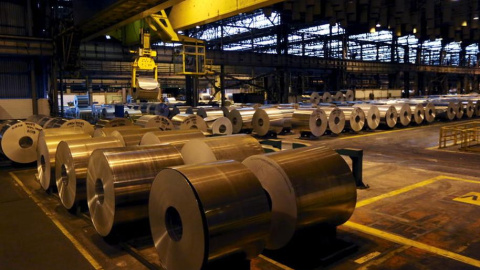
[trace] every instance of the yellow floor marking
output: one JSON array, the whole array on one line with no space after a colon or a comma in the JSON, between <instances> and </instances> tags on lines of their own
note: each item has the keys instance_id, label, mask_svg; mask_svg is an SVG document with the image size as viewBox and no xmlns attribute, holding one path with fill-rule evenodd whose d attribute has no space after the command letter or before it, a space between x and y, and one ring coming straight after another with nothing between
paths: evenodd
<instances>
[{"instance_id":1,"label":"yellow floor marking","mask_svg":"<svg viewBox=\"0 0 480 270\"><path fill-rule=\"evenodd\" d=\"M364 206L386 198L391 197L407 192L416 188L424 186L430 184L439 180L443 178L440 177L435 177L430 179L411 185L407 186L403 188L386 193L378 196L366 199L356 203L356 208Z\"/></svg>"},{"instance_id":2,"label":"yellow floor marking","mask_svg":"<svg viewBox=\"0 0 480 270\"><path fill-rule=\"evenodd\" d=\"M267 257L266 257L263 255L259 255L259 259L260 258L266 261L267 261L272 264L282 269L287 270L294 270L294 269L284 265Z\"/></svg>"},{"instance_id":3,"label":"yellow floor marking","mask_svg":"<svg viewBox=\"0 0 480 270\"><path fill-rule=\"evenodd\" d=\"M371 253L370 253L354 261L354 262L358 264L362 264L373 259L381 254L380 252L376 251Z\"/></svg>"},{"instance_id":4,"label":"yellow floor marking","mask_svg":"<svg viewBox=\"0 0 480 270\"><path fill-rule=\"evenodd\" d=\"M443 176L439 176L439 178L450 180L460 181L464 182L480 184L480 181L472 180L461 178L449 176L445 176L441 175Z\"/></svg>"},{"instance_id":5,"label":"yellow floor marking","mask_svg":"<svg viewBox=\"0 0 480 270\"><path fill-rule=\"evenodd\" d=\"M439 248L438 248L425 244L397 235L386 232L373 228L367 227L367 226L348 221L343 225L345 226L367 234L381 238L395 243L407 246L411 246L434 254L456 260L463 263L471 265L476 267L480 267L480 261L475 259L471 258L455 253Z\"/></svg>"},{"instance_id":6,"label":"yellow floor marking","mask_svg":"<svg viewBox=\"0 0 480 270\"><path fill-rule=\"evenodd\" d=\"M99 270L104 268L90 255L90 254L75 238L61 223L56 217L50 214L50 212L34 194L27 189L23 183L14 173L10 172L10 175L16 182L27 194L41 209L52 221L56 226L71 242L74 246L85 258L95 269Z\"/></svg>"},{"instance_id":7,"label":"yellow floor marking","mask_svg":"<svg viewBox=\"0 0 480 270\"><path fill-rule=\"evenodd\" d=\"M480 193L476 192L471 192L464 195L453 199L455 201L476 205L480 206Z\"/></svg>"}]
</instances>

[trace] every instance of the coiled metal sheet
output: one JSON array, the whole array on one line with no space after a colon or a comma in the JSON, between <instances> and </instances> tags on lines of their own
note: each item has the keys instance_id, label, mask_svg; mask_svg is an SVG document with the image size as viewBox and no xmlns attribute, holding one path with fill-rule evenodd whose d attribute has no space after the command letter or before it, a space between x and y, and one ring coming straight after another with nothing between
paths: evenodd
<instances>
[{"instance_id":1,"label":"coiled metal sheet","mask_svg":"<svg viewBox=\"0 0 480 270\"><path fill-rule=\"evenodd\" d=\"M82 108L90 106L89 101L89 96L87 95L76 95L74 96L74 100L73 102L75 107Z\"/></svg>"},{"instance_id":2,"label":"coiled metal sheet","mask_svg":"<svg viewBox=\"0 0 480 270\"><path fill-rule=\"evenodd\" d=\"M128 126L132 126L134 124L129 119L125 118L114 118L110 120L104 119L102 119L98 120L95 126L96 129L110 127Z\"/></svg>"},{"instance_id":3,"label":"coiled metal sheet","mask_svg":"<svg viewBox=\"0 0 480 270\"><path fill-rule=\"evenodd\" d=\"M453 102L449 102L445 103L436 102L432 104L434 104L436 109L436 116L441 119L450 121L455 119L457 110L455 105Z\"/></svg>"},{"instance_id":4,"label":"coiled metal sheet","mask_svg":"<svg viewBox=\"0 0 480 270\"><path fill-rule=\"evenodd\" d=\"M114 131L119 130L134 130L141 129L141 127L140 126L130 125L128 126L121 126L111 127L97 128L94 133L93 137L107 137L112 135L110 134Z\"/></svg>"},{"instance_id":5,"label":"coiled metal sheet","mask_svg":"<svg viewBox=\"0 0 480 270\"><path fill-rule=\"evenodd\" d=\"M41 125L39 126L43 126L44 123L50 119L50 117L49 116L40 114L41 115L32 115L26 118L25 122L31 122ZM44 122L40 124L41 121L45 121Z\"/></svg>"},{"instance_id":6,"label":"coiled metal sheet","mask_svg":"<svg viewBox=\"0 0 480 270\"><path fill-rule=\"evenodd\" d=\"M204 119L208 127L208 132L213 135L232 135L233 128L231 123L229 119L226 117L208 117Z\"/></svg>"},{"instance_id":7,"label":"coiled metal sheet","mask_svg":"<svg viewBox=\"0 0 480 270\"><path fill-rule=\"evenodd\" d=\"M345 95L340 91L337 91L333 97L333 99L332 97L333 101L345 101L346 99Z\"/></svg>"},{"instance_id":8,"label":"coiled metal sheet","mask_svg":"<svg viewBox=\"0 0 480 270\"><path fill-rule=\"evenodd\" d=\"M154 113L150 113L153 114L158 115L166 117L170 116L169 115L169 106L167 104L163 103L159 103L155 105Z\"/></svg>"},{"instance_id":9,"label":"coiled metal sheet","mask_svg":"<svg viewBox=\"0 0 480 270\"><path fill-rule=\"evenodd\" d=\"M329 103L333 101L332 95L328 92L324 92L322 96L322 102L325 103Z\"/></svg>"},{"instance_id":10,"label":"coiled metal sheet","mask_svg":"<svg viewBox=\"0 0 480 270\"><path fill-rule=\"evenodd\" d=\"M418 125L422 124L425 118L425 112L424 108L422 104L419 104L415 105L410 105L410 106L412 113L412 121L416 123Z\"/></svg>"},{"instance_id":11,"label":"coiled metal sheet","mask_svg":"<svg viewBox=\"0 0 480 270\"><path fill-rule=\"evenodd\" d=\"M182 165L183 161L180 153L174 146L168 145L158 145L156 146L143 146L95 150L91 155L88 167L87 178L87 200L91 219L96 230L101 236L108 236L117 224L140 220L148 217L148 201L151 185L155 177L161 169L166 167Z\"/></svg>"},{"instance_id":12,"label":"coiled metal sheet","mask_svg":"<svg viewBox=\"0 0 480 270\"><path fill-rule=\"evenodd\" d=\"M190 106L176 106L179 110L181 114L193 114L193 108Z\"/></svg>"},{"instance_id":13,"label":"coiled metal sheet","mask_svg":"<svg viewBox=\"0 0 480 270\"><path fill-rule=\"evenodd\" d=\"M361 108L357 107L339 107L339 109L341 109L345 116L345 127L346 127L355 132L358 132L362 130L365 125L365 114L363 110Z\"/></svg>"},{"instance_id":14,"label":"coiled metal sheet","mask_svg":"<svg viewBox=\"0 0 480 270\"><path fill-rule=\"evenodd\" d=\"M475 112L475 106L472 100L466 100L462 101L461 100L464 110L464 115L468 118L472 118Z\"/></svg>"},{"instance_id":15,"label":"coiled metal sheet","mask_svg":"<svg viewBox=\"0 0 480 270\"><path fill-rule=\"evenodd\" d=\"M142 114L141 110L131 109L126 107L124 113L125 117L129 117L135 119L136 119L142 116Z\"/></svg>"},{"instance_id":16,"label":"coiled metal sheet","mask_svg":"<svg viewBox=\"0 0 480 270\"><path fill-rule=\"evenodd\" d=\"M33 162L36 160L37 146L39 135L42 128L41 126L32 122L26 122L15 120L9 120L0 124L0 146L1 153L5 155L11 161L24 164Z\"/></svg>"},{"instance_id":17,"label":"coiled metal sheet","mask_svg":"<svg viewBox=\"0 0 480 270\"><path fill-rule=\"evenodd\" d=\"M412 116L412 112L410 108L410 105L406 103L402 104L395 104L393 105L395 108L397 112L398 118L398 122L403 126L407 126L410 124Z\"/></svg>"},{"instance_id":18,"label":"coiled metal sheet","mask_svg":"<svg viewBox=\"0 0 480 270\"><path fill-rule=\"evenodd\" d=\"M345 126L345 115L341 109L334 107L321 107L322 110L324 110L328 120L327 119L328 124L328 128L332 133L336 134L340 134L343 130Z\"/></svg>"},{"instance_id":19,"label":"coiled metal sheet","mask_svg":"<svg viewBox=\"0 0 480 270\"><path fill-rule=\"evenodd\" d=\"M125 146L136 146L140 144L141 139L145 133L154 131L158 131L158 129L156 128L141 128L137 129L118 129L113 131L108 135L114 137L121 141Z\"/></svg>"},{"instance_id":20,"label":"coiled metal sheet","mask_svg":"<svg viewBox=\"0 0 480 270\"><path fill-rule=\"evenodd\" d=\"M143 116L142 116L136 120L135 125L137 125L146 128L157 128L163 131L167 130L171 130L175 128L174 127L172 121L166 117L158 115L145 115Z\"/></svg>"},{"instance_id":21,"label":"coiled metal sheet","mask_svg":"<svg viewBox=\"0 0 480 270\"><path fill-rule=\"evenodd\" d=\"M312 92L311 96L310 97L310 103L313 104L318 104L321 100L321 98L318 92Z\"/></svg>"},{"instance_id":22,"label":"coiled metal sheet","mask_svg":"<svg viewBox=\"0 0 480 270\"><path fill-rule=\"evenodd\" d=\"M113 107L103 107L101 111L101 118L104 119L111 119L115 118L115 108Z\"/></svg>"},{"instance_id":23,"label":"coiled metal sheet","mask_svg":"<svg viewBox=\"0 0 480 270\"><path fill-rule=\"evenodd\" d=\"M39 136L37 147L37 167L38 177L41 185L44 190L48 190L51 186L55 185L54 179L55 167L55 158L57 147L60 142L64 140L68 140L85 139L92 137L88 134L83 133L79 134L75 134L67 133L62 135L46 136Z\"/></svg>"},{"instance_id":24,"label":"coiled metal sheet","mask_svg":"<svg viewBox=\"0 0 480 270\"><path fill-rule=\"evenodd\" d=\"M261 108L257 108L252 118L252 124L253 130L260 136L265 136L270 130L278 134L283 130L284 126L284 122L285 120L282 111L276 108L267 108L263 109Z\"/></svg>"},{"instance_id":25,"label":"coiled metal sheet","mask_svg":"<svg viewBox=\"0 0 480 270\"><path fill-rule=\"evenodd\" d=\"M238 162L232 161L221 161L214 163L182 166L162 170L155 179L150 193L149 212L152 235L162 266L166 269L174 270L195 269L204 269L208 261L226 257L235 253L244 254L246 259L251 259L259 254L263 250L268 233L271 215L269 209L267 198L258 180L245 166Z\"/></svg>"},{"instance_id":26,"label":"coiled metal sheet","mask_svg":"<svg viewBox=\"0 0 480 270\"><path fill-rule=\"evenodd\" d=\"M71 209L82 201L86 201L87 197L86 192L86 183L88 163L90 156L94 150L99 149L107 148L124 147L123 143L113 137L98 137L85 139L61 141L58 145L55 157L55 176L58 193L62 203L67 209Z\"/></svg>"},{"instance_id":27,"label":"coiled metal sheet","mask_svg":"<svg viewBox=\"0 0 480 270\"><path fill-rule=\"evenodd\" d=\"M431 123L435 121L436 115L436 108L434 104L430 102L426 102L428 103L424 104L425 117L425 121L428 123Z\"/></svg>"},{"instance_id":28,"label":"coiled metal sheet","mask_svg":"<svg viewBox=\"0 0 480 270\"><path fill-rule=\"evenodd\" d=\"M263 149L259 142L249 135L238 135L224 136L201 139L195 139L188 142L184 145L181 151L184 158L185 164L194 164L210 162L221 160L233 160L242 161L247 157L253 155L264 153Z\"/></svg>"},{"instance_id":29,"label":"coiled metal sheet","mask_svg":"<svg viewBox=\"0 0 480 270\"><path fill-rule=\"evenodd\" d=\"M351 90L347 90L345 94L345 97L346 101L354 101L355 97L354 96L354 92Z\"/></svg>"},{"instance_id":30,"label":"coiled metal sheet","mask_svg":"<svg viewBox=\"0 0 480 270\"><path fill-rule=\"evenodd\" d=\"M394 128L397 123L398 119L398 115L397 111L395 107L391 105L377 105L378 110L379 108L380 116L380 123L387 126L389 128Z\"/></svg>"},{"instance_id":31,"label":"coiled metal sheet","mask_svg":"<svg viewBox=\"0 0 480 270\"><path fill-rule=\"evenodd\" d=\"M267 243L267 249L278 249L286 245L291 239L297 230L317 224L326 224L337 226L347 221L353 213L356 203L356 188L355 181L349 167L340 155L333 150L323 146L314 146L253 156L242 161L258 178L271 199L272 223Z\"/></svg>"},{"instance_id":32,"label":"coiled metal sheet","mask_svg":"<svg viewBox=\"0 0 480 270\"><path fill-rule=\"evenodd\" d=\"M173 125L174 125L176 129L198 129L204 132L207 132L207 126L204 120L200 116L193 114L176 114L172 119Z\"/></svg>"},{"instance_id":33,"label":"coiled metal sheet","mask_svg":"<svg viewBox=\"0 0 480 270\"><path fill-rule=\"evenodd\" d=\"M292 116L292 127L300 131L306 131L311 132L312 135L318 137L322 136L325 132L327 128L328 124L328 120L326 114L322 109L318 108L313 108L309 109L301 109L295 110Z\"/></svg>"},{"instance_id":34,"label":"coiled metal sheet","mask_svg":"<svg viewBox=\"0 0 480 270\"><path fill-rule=\"evenodd\" d=\"M43 128L47 129L52 128L69 128L82 129L84 133L88 134L93 135L94 131L94 129L92 125L88 122L84 120L80 119L73 119L57 118L53 118L44 124Z\"/></svg>"},{"instance_id":35,"label":"coiled metal sheet","mask_svg":"<svg viewBox=\"0 0 480 270\"><path fill-rule=\"evenodd\" d=\"M252 119L256 109L250 108L242 108L238 109L232 109L229 113L227 117L228 117L232 124L233 130L233 134L238 133L243 129L252 129Z\"/></svg>"},{"instance_id":36,"label":"coiled metal sheet","mask_svg":"<svg viewBox=\"0 0 480 270\"><path fill-rule=\"evenodd\" d=\"M462 101L457 101L455 102L454 102L456 113L455 115L456 119L462 119L462 118L464 114L464 107L462 103Z\"/></svg>"},{"instance_id":37,"label":"coiled metal sheet","mask_svg":"<svg viewBox=\"0 0 480 270\"><path fill-rule=\"evenodd\" d=\"M153 100L159 100L159 96L160 94L158 81L157 81L153 78L142 77L138 77L137 79L137 83L136 87L137 88L132 90L132 96L134 99Z\"/></svg>"},{"instance_id":38,"label":"coiled metal sheet","mask_svg":"<svg viewBox=\"0 0 480 270\"><path fill-rule=\"evenodd\" d=\"M360 108L364 111L366 118L366 122L368 126L371 130L373 130L377 129L380 124L380 112L377 106L376 105L368 104L356 104L352 107Z\"/></svg>"},{"instance_id":39,"label":"coiled metal sheet","mask_svg":"<svg viewBox=\"0 0 480 270\"><path fill-rule=\"evenodd\" d=\"M160 131L148 132L144 134L141 140L140 145L148 145L169 144L174 145L177 149L181 150L181 149L185 143L193 139L198 139L206 137L201 131L194 129L191 130L180 130L164 131Z\"/></svg>"}]
</instances>

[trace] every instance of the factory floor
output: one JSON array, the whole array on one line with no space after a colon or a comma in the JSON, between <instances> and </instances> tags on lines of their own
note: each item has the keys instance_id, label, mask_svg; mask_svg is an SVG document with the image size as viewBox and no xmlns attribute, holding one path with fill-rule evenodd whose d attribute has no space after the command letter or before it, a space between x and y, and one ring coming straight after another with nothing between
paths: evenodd
<instances>
[{"instance_id":1,"label":"factory floor","mask_svg":"<svg viewBox=\"0 0 480 270\"><path fill-rule=\"evenodd\" d=\"M364 150L363 180L370 188L358 190L357 208L349 221L333 230L326 228L320 233L314 231L298 236L304 240L283 251L267 252L247 263L227 264L216 268L221 269L407 269L478 269L480 265L480 152L460 152L457 145L438 150L439 128L450 123L440 122L434 124L389 130L365 131L359 134L326 135L317 140L300 140L298 134L279 136L284 142L295 142L314 145L324 144L332 148L358 148ZM0 269L160 269L158 258L148 233L148 227L138 226L138 236L131 239L104 239L97 234L86 214L67 212L56 195L46 193L35 179L36 169L32 166L12 166L7 162L2 162L0 169Z\"/></svg>"}]
</instances>

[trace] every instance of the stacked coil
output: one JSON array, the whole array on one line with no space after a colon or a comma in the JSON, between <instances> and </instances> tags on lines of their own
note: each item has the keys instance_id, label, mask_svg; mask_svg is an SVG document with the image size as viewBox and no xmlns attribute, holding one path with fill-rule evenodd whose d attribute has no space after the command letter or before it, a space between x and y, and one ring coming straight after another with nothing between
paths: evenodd
<instances>
[{"instance_id":1,"label":"stacked coil","mask_svg":"<svg viewBox=\"0 0 480 270\"><path fill-rule=\"evenodd\" d=\"M176 129L198 129L204 132L207 132L207 126L204 120L200 116L193 114L176 114L172 119L173 124Z\"/></svg>"},{"instance_id":2,"label":"stacked coil","mask_svg":"<svg viewBox=\"0 0 480 270\"><path fill-rule=\"evenodd\" d=\"M36 159L37 147L39 135L42 129L41 126L32 122L26 122L15 120L8 120L0 123L0 152L13 162L25 164L34 162Z\"/></svg>"},{"instance_id":3,"label":"stacked coil","mask_svg":"<svg viewBox=\"0 0 480 270\"><path fill-rule=\"evenodd\" d=\"M136 120L135 124L144 128L157 128L162 131L166 130L170 130L174 129L174 127L172 121L166 117L158 115L144 115L142 116Z\"/></svg>"}]
</instances>

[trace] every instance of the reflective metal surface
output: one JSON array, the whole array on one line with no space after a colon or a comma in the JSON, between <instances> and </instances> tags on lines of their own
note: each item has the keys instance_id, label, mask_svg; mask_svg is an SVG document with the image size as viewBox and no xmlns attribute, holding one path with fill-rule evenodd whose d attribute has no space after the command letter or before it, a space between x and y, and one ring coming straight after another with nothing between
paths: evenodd
<instances>
[{"instance_id":1,"label":"reflective metal surface","mask_svg":"<svg viewBox=\"0 0 480 270\"><path fill-rule=\"evenodd\" d=\"M170 130L175 129L171 120L164 116L156 115L143 115L135 121L135 125L137 125L146 128L157 128L162 131L166 130Z\"/></svg>"},{"instance_id":2,"label":"reflective metal surface","mask_svg":"<svg viewBox=\"0 0 480 270\"><path fill-rule=\"evenodd\" d=\"M181 151L185 162L185 164L194 164L210 162L221 160L231 160L242 161L247 157L253 155L264 153L263 149L259 142L256 139L249 135L245 135L237 134L239 135L222 136L191 140L184 145Z\"/></svg>"},{"instance_id":3,"label":"reflective metal surface","mask_svg":"<svg viewBox=\"0 0 480 270\"><path fill-rule=\"evenodd\" d=\"M312 92L312 94L310 96L310 103L313 104L318 104L321 100L321 98L318 92Z\"/></svg>"},{"instance_id":4,"label":"reflective metal surface","mask_svg":"<svg viewBox=\"0 0 480 270\"><path fill-rule=\"evenodd\" d=\"M253 131L257 133L260 136L265 136L270 130L278 134L282 131L284 127L284 123L285 119L282 111L276 108L258 108L253 115L252 120L252 125Z\"/></svg>"},{"instance_id":5,"label":"reflective metal surface","mask_svg":"<svg viewBox=\"0 0 480 270\"><path fill-rule=\"evenodd\" d=\"M17 120L8 120L0 123L0 152L13 162L25 164L34 162L36 159L38 138L42 128L40 125L32 122L25 122Z\"/></svg>"},{"instance_id":6,"label":"reflective metal surface","mask_svg":"<svg viewBox=\"0 0 480 270\"><path fill-rule=\"evenodd\" d=\"M57 118L53 118L44 124L46 125L42 126L46 129L53 128L69 128L82 129L84 133L88 134L93 135L94 131L94 127L88 122L84 120L80 119L71 119Z\"/></svg>"},{"instance_id":7,"label":"reflective metal surface","mask_svg":"<svg viewBox=\"0 0 480 270\"><path fill-rule=\"evenodd\" d=\"M292 116L292 127L297 130L302 131L308 131L312 133L312 135L317 137L322 136L325 132L327 128L328 124L328 120L326 114L322 109L318 108L312 108L310 109L301 109L295 110Z\"/></svg>"},{"instance_id":8,"label":"reflective metal surface","mask_svg":"<svg viewBox=\"0 0 480 270\"><path fill-rule=\"evenodd\" d=\"M148 132L154 131L158 131L158 129L156 128L140 128L138 129L118 129L111 132L109 136L111 136L116 138L122 142L125 146L134 146L139 145L140 142L143 135Z\"/></svg>"},{"instance_id":9,"label":"reflective metal surface","mask_svg":"<svg viewBox=\"0 0 480 270\"><path fill-rule=\"evenodd\" d=\"M353 107L361 108L364 112L366 117L366 123L369 129L373 130L377 129L380 124L380 112L377 106L376 105L368 104L355 104Z\"/></svg>"},{"instance_id":10,"label":"reflective metal surface","mask_svg":"<svg viewBox=\"0 0 480 270\"><path fill-rule=\"evenodd\" d=\"M159 83L154 78L144 77L138 77L137 79L137 83L135 91L132 91L132 97L135 99L158 100L159 90Z\"/></svg>"},{"instance_id":11,"label":"reflective metal surface","mask_svg":"<svg viewBox=\"0 0 480 270\"><path fill-rule=\"evenodd\" d=\"M455 102L454 102L456 113L455 115L456 119L462 119L462 118L464 114L464 107L462 103L462 101L457 101Z\"/></svg>"},{"instance_id":12,"label":"reflective metal surface","mask_svg":"<svg viewBox=\"0 0 480 270\"><path fill-rule=\"evenodd\" d=\"M455 119L456 115L457 109L454 103L452 102L446 102L448 103L442 102L436 102L432 104L434 104L436 109L436 116L440 119L444 120L448 120L450 121Z\"/></svg>"},{"instance_id":13,"label":"reflective metal surface","mask_svg":"<svg viewBox=\"0 0 480 270\"><path fill-rule=\"evenodd\" d=\"M337 91L333 97L332 96L333 101L345 101L346 99L345 95L340 91Z\"/></svg>"},{"instance_id":14,"label":"reflective metal surface","mask_svg":"<svg viewBox=\"0 0 480 270\"><path fill-rule=\"evenodd\" d=\"M100 128L112 127L127 126L132 126L133 124L129 119L125 118L114 118L109 120L105 119L99 119L96 123L95 127L96 129L94 133L95 135L96 130Z\"/></svg>"},{"instance_id":15,"label":"reflective metal surface","mask_svg":"<svg viewBox=\"0 0 480 270\"><path fill-rule=\"evenodd\" d=\"M87 199L86 192L86 183L88 163L90 156L94 150L105 148L124 147L124 145L117 139L113 137L97 137L85 139L61 141L58 145L55 157L55 178L59 196L62 203L69 210L81 201L85 201Z\"/></svg>"},{"instance_id":16,"label":"reflective metal surface","mask_svg":"<svg viewBox=\"0 0 480 270\"><path fill-rule=\"evenodd\" d=\"M193 114L176 114L172 119L173 124L176 129L181 129L185 130L192 129L196 129L200 130L204 132L207 132L207 126L204 120L200 116Z\"/></svg>"},{"instance_id":17,"label":"reflective metal surface","mask_svg":"<svg viewBox=\"0 0 480 270\"><path fill-rule=\"evenodd\" d=\"M77 134L66 133L62 135L44 136L39 136L37 147L37 166L38 178L43 189L48 190L51 186L55 185L54 179L55 167L55 158L57 147L60 142L64 140L68 140L85 139L92 137L88 134L83 133Z\"/></svg>"},{"instance_id":18,"label":"reflective metal surface","mask_svg":"<svg viewBox=\"0 0 480 270\"><path fill-rule=\"evenodd\" d=\"M174 146L178 149L181 150L181 149L185 143L193 139L205 138L205 135L200 130L193 129L189 130L180 130L164 131L160 131L148 132L144 134L141 140L140 145L151 145L166 144L170 144Z\"/></svg>"},{"instance_id":19,"label":"reflective metal surface","mask_svg":"<svg viewBox=\"0 0 480 270\"><path fill-rule=\"evenodd\" d=\"M182 166L163 170L156 177L150 193L149 212L152 235L162 266L168 270L205 269L206 262L238 253L243 253L248 260L255 257L263 250L269 229L271 217L268 200L262 187L252 172L239 162L231 161L219 161L214 163Z\"/></svg>"},{"instance_id":20,"label":"reflective metal surface","mask_svg":"<svg viewBox=\"0 0 480 270\"><path fill-rule=\"evenodd\" d=\"M430 102L426 102L428 103L424 104L425 118L425 120L427 123L431 123L435 121L436 115L436 109L434 104Z\"/></svg>"},{"instance_id":21,"label":"reflective metal surface","mask_svg":"<svg viewBox=\"0 0 480 270\"><path fill-rule=\"evenodd\" d=\"M127 126L121 126L111 127L97 128L94 132L93 138L94 137L104 137L111 136L111 134L113 131L120 130L135 130L140 129L142 128L140 126L130 125Z\"/></svg>"},{"instance_id":22,"label":"reflective metal surface","mask_svg":"<svg viewBox=\"0 0 480 270\"><path fill-rule=\"evenodd\" d=\"M464 110L464 115L468 118L472 118L475 112L475 106L473 101L471 100L467 100L469 101L462 101L463 106Z\"/></svg>"},{"instance_id":23,"label":"reflective metal surface","mask_svg":"<svg viewBox=\"0 0 480 270\"><path fill-rule=\"evenodd\" d=\"M308 226L319 224L328 224L337 226L347 221L353 213L356 203L356 184L349 167L342 157L333 150L323 146L308 147L282 151L261 155L252 156L242 161L258 178L271 199L272 215L272 223L267 244L267 249L278 249L286 245L291 239L296 231Z\"/></svg>"},{"instance_id":24,"label":"reflective metal surface","mask_svg":"<svg viewBox=\"0 0 480 270\"><path fill-rule=\"evenodd\" d=\"M365 125L365 114L363 110L361 108L357 107L348 107L343 106L338 108L341 109L345 116L345 127L355 132L358 132L362 130Z\"/></svg>"},{"instance_id":25,"label":"reflective metal surface","mask_svg":"<svg viewBox=\"0 0 480 270\"><path fill-rule=\"evenodd\" d=\"M355 97L353 96L355 96L353 91L351 90L347 90L345 94L345 97L346 101L354 101Z\"/></svg>"},{"instance_id":26,"label":"reflective metal surface","mask_svg":"<svg viewBox=\"0 0 480 270\"><path fill-rule=\"evenodd\" d=\"M91 155L88 167L87 178L87 200L91 219L96 230L101 236L108 236L114 227L119 224L143 219L148 217L148 201L151 185L155 177L161 169L166 167L182 165L183 161L179 151L174 146L168 145L158 145L156 146L142 146L95 150Z\"/></svg>"},{"instance_id":27,"label":"reflective metal surface","mask_svg":"<svg viewBox=\"0 0 480 270\"><path fill-rule=\"evenodd\" d=\"M397 111L395 107L391 105L377 105L378 110L379 108L380 116L380 124L382 124L388 127L389 128L394 128L397 123L398 119L398 115Z\"/></svg>"},{"instance_id":28,"label":"reflective metal surface","mask_svg":"<svg viewBox=\"0 0 480 270\"><path fill-rule=\"evenodd\" d=\"M227 117L222 117L210 116L204 119L208 127L208 132L213 135L232 135L233 131L233 127L230 121Z\"/></svg>"},{"instance_id":29,"label":"reflective metal surface","mask_svg":"<svg viewBox=\"0 0 480 270\"><path fill-rule=\"evenodd\" d=\"M234 134L238 133L243 129L252 129L252 119L254 114L256 110L252 108L240 108L238 109L232 109L227 116L230 120L232 124Z\"/></svg>"},{"instance_id":30,"label":"reflective metal surface","mask_svg":"<svg viewBox=\"0 0 480 270\"><path fill-rule=\"evenodd\" d=\"M224 108L216 107L198 107L196 113L198 115L203 118L212 117L217 117L217 118L221 117L225 117L225 110Z\"/></svg>"},{"instance_id":31,"label":"reflective metal surface","mask_svg":"<svg viewBox=\"0 0 480 270\"><path fill-rule=\"evenodd\" d=\"M416 123L418 125L422 124L425 118L425 112L424 108L422 104L419 104L415 105L410 105L410 106L412 113L412 122Z\"/></svg>"},{"instance_id":32,"label":"reflective metal surface","mask_svg":"<svg viewBox=\"0 0 480 270\"><path fill-rule=\"evenodd\" d=\"M412 112L409 104L404 103L402 104L395 104L393 105L395 108L397 112L398 118L398 122L403 126L407 126L410 124L412 116Z\"/></svg>"},{"instance_id":33,"label":"reflective metal surface","mask_svg":"<svg viewBox=\"0 0 480 270\"><path fill-rule=\"evenodd\" d=\"M321 106L323 107L320 107L325 113L327 117L328 127L328 128L332 133L336 134L340 134L343 130L345 126L345 115L341 109L334 107L327 107Z\"/></svg>"},{"instance_id":34,"label":"reflective metal surface","mask_svg":"<svg viewBox=\"0 0 480 270\"><path fill-rule=\"evenodd\" d=\"M332 95L328 92L324 92L322 96L322 102L324 103L328 103L333 101Z\"/></svg>"}]
</instances>

